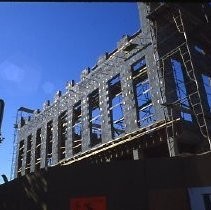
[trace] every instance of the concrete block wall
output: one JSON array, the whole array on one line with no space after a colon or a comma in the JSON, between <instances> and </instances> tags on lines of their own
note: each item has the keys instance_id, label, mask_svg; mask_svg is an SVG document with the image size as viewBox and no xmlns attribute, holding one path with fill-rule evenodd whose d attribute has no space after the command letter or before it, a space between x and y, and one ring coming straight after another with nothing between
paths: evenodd
<instances>
[{"instance_id":1,"label":"concrete block wall","mask_svg":"<svg viewBox=\"0 0 211 210\"><path fill-rule=\"evenodd\" d=\"M116 141L112 139L111 130L111 122L109 108L109 104L108 81L118 74L120 74L123 99L123 104L124 122L126 125L125 133L129 133L138 129L137 116L131 69L131 65L144 56L146 57L147 71L151 88L152 102L155 107L156 113L156 120L161 120L163 117L162 108L159 101L160 96L158 76L152 65L154 65L153 58L151 55L151 47L150 40L145 42L145 48L142 43L144 34L139 31L131 37L123 37L117 45L117 49L110 53L107 53L99 57L96 66L91 69L85 69L81 75L81 81L74 85L67 85L67 90L63 95L61 92L57 92L55 96L54 101L50 104L46 102L42 110L38 113L34 114L30 121L26 122L25 126L19 127L18 142L24 139L25 143L28 135L32 134L33 136L31 169L30 170L32 173L35 169L35 145L36 137L35 137L37 129L41 128L42 141L41 146L41 168L46 167L46 135L47 123L51 120L53 120L53 144L52 165L58 164L58 117L63 111L67 110L67 139L65 143L65 159L72 157L72 111L74 104L81 100L82 122L82 153L90 149L90 143L89 110L88 98L89 94L96 89L99 88L99 104L102 116L102 143L105 143L109 141ZM133 43L137 44L137 47L128 52L123 50L129 43ZM22 175L25 175L25 157L22 164ZM16 172L15 177L17 177L17 172L18 156L16 162ZM26 146L24 152L24 158L26 155Z\"/></svg>"}]
</instances>

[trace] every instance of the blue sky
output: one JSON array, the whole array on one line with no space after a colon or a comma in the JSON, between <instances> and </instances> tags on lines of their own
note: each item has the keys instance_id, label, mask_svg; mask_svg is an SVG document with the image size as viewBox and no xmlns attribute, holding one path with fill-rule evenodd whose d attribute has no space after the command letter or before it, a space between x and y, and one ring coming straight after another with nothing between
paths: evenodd
<instances>
[{"instance_id":1,"label":"blue sky","mask_svg":"<svg viewBox=\"0 0 211 210\"><path fill-rule=\"evenodd\" d=\"M68 80L74 79L76 82L80 80L80 74L83 69L94 66L99 56L116 48L117 43L125 33L131 35L137 31L140 26L139 21L137 3L35 3L26 3L2 2L0 6L0 96L5 102L5 109L2 127L2 133L5 138L4 142L0 145L0 174L6 174L9 179L10 175L14 131L13 126L17 109L22 106L34 109L41 108L44 101L48 99L52 101L57 90L61 90L64 92L65 85ZM4 182L0 176L0 183Z\"/></svg>"}]
</instances>

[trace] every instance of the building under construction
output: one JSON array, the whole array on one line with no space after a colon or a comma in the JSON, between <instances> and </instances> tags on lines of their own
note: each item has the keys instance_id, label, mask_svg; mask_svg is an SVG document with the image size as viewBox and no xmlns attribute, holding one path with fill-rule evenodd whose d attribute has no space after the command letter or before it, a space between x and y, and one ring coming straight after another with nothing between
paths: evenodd
<instances>
[{"instance_id":1,"label":"building under construction","mask_svg":"<svg viewBox=\"0 0 211 210\"><path fill-rule=\"evenodd\" d=\"M22 107L17 111L17 120L15 124L15 138L12 171L13 180L0 185L0 210L59 210L167 210L211 210L211 154L210 150L211 126L211 26L211 6L207 3L184 4L168 3L138 3L140 14L141 30L131 36L124 36L119 42L115 50L100 57L94 67L85 69L81 75L81 80L78 84L72 81L67 84L65 93L57 92L53 102L45 102L42 110L33 110Z\"/></svg>"},{"instance_id":2,"label":"building under construction","mask_svg":"<svg viewBox=\"0 0 211 210\"><path fill-rule=\"evenodd\" d=\"M132 36L127 35L122 38L114 51L101 56L94 67L83 70L81 74L81 81L77 83L73 81L68 82L65 93L57 92L53 101L44 103L42 110L31 110L21 107L18 112L18 122L16 126L16 133L15 150L13 159L12 174L16 178L41 169L58 165L67 165L75 163L94 163L111 162L115 160L129 160L144 159L152 157L169 157L203 153L211 149L211 60L211 8L209 3L188 4L154 3L138 3L142 28Z\"/></svg>"}]
</instances>

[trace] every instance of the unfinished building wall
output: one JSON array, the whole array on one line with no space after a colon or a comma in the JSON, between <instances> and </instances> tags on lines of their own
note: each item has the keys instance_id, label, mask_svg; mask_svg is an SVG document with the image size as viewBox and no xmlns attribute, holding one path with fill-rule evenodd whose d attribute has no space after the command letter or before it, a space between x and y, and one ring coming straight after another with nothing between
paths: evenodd
<instances>
[{"instance_id":1,"label":"unfinished building wall","mask_svg":"<svg viewBox=\"0 0 211 210\"><path fill-rule=\"evenodd\" d=\"M144 60L145 76L139 81L138 76L134 74L134 65L140 62L140 58L145 57L146 52L143 43L141 43L142 37L141 32L138 32L131 37L127 36L123 37L118 44L117 49L111 53L100 57L96 65L93 69L85 69L81 75L81 81L77 84L68 84L66 93L62 95L61 92L57 92L54 101L51 105L47 101L44 105L43 110L34 114L34 116L22 126L19 127L21 131L18 136L19 141L27 138L27 135L33 135L33 151L30 171L32 172L37 168L42 167L52 166L63 160L90 150L95 147L108 142L113 141L117 138L122 137L126 134L147 126L161 119L160 109L156 107L157 105L150 82L154 80L154 74L152 79L149 60ZM138 96L142 100L149 100L144 102L144 107L140 107L137 101ZM142 90L138 90L135 86L143 83ZM142 77L142 67L140 67L138 75ZM153 118L152 120L151 110L153 106ZM60 121L65 117L65 122ZM39 137L36 136L39 129ZM25 174L25 168L21 174ZM25 164L23 161L23 169ZM21 149L19 151L21 156Z\"/></svg>"},{"instance_id":2,"label":"unfinished building wall","mask_svg":"<svg viewBox=\"0 0 211 210\"><path fill-rule=\"evenodd\" d=\"M44 104L43 110L35 112L32 118L19 127L18 140L19 144L16 161L16 176L27 173L27 167L30 163L30 173L37 169L80 160L84 158L94 162L110 161L116 159L137 159L147 157L173 156L188 152L195 153L208 150L210 138L208 124L208 118L204 117L210 115L210 89L205 84L210 74L205 64L209 64L208 54L201 59L197 59L199 53L201 57L205 49L195 49L199 44L191 40L191 33L195 26L190 22L191 12L185 15L185 11L191 10L177 4L151 3L138 3L141 14L142 30L131 36L125 35L117 44L117 48L112 52L100 56L95 66L82 71L80 82L76 83L72 81L67 84L65 93L57 92L53 102ZM26 160L27 148L27 138L32 134L32 146L31 159ZM37 141L36 133L41 128L40 137ZM205 31L200 36L207 35L209 31ZM202 69L195 72L195 68ZM196 6L194 10L198 11Z\"/></svg>"}]
</instances>

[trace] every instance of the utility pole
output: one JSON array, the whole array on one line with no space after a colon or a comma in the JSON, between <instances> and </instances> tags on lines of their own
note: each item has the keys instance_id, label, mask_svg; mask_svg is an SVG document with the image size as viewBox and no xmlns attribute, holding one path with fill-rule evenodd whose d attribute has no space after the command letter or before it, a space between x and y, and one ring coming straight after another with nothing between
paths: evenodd
<instances>
[{"instance_id":1,"label":"utility pole","mask_svg":"<svg viewBox=\"0 0 211 210\"><path fill-rule=\"evenodd\" d=\"M4 106L4 102L1 98L0 101L0 142L1 144L4 138L2 136L1 132L1 128L3 117Z\"/></svg>"}]
</instances>

